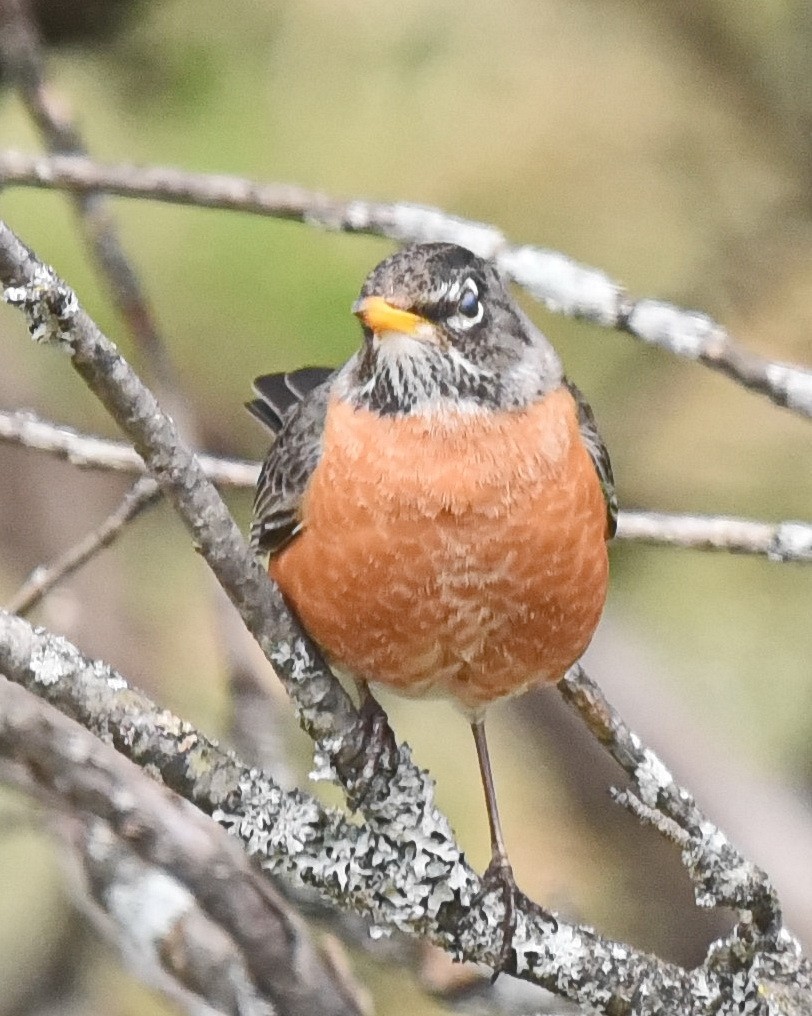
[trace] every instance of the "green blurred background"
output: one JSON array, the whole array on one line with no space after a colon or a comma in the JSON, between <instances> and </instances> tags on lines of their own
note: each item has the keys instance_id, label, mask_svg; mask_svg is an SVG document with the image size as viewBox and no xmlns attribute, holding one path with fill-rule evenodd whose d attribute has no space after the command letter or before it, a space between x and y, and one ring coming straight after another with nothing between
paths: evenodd
<instances>
[{"instance_id":1,"label":"green blurred background","mask_svg":"<svg viewBox=\"0 0 812 1016\"><path fill-rule=\"evenodd\" d=\"M513 3L343 0L150 0L111 39L52 50L47 71L54 88L73 108L93 157L301 183L340 196L416 201L496 224L512 239L556 248L614 275L632 291L703 309L720 320L746 345L773 359L812 362L812 74L812 10L806 0L517 0ZM621 545L612 550L613 582L606 618L589 660L592 673L734 839L775 875L794 926L812 947L812 750L812 570L755 559ZM364 275L393 245L245 215L115 199L123 242L143 277L205 448L246 457L262 456L266 439L241 407L256 373L308 363L339 364L359 341L349 307ZM781 519L810 517L810 424L710 372L623 336L564 320L523 299L592 403L611 451L622 505ZM682 962L696 962L724 922L697 913L673 852L607 802L607 769L548 691L521 706L494 709L492 740L506 829L519 881L531 894L600 929ZM213 617L211 582L170 511L161 506L51 598L37 615L215 736L228 738L231 720L226 660ZM38 1012L60 983L81 1012L161 1015L175 1010L128 978L72 910L53 850L35 823L9 823L0 850L0 1015ZM66 547L113 507L125 488L118 478L82 473L26 450L0 447L0 599L8 597L34 566ZM475 865L488 861L485 819L468 727L448 706L386 700L395 727L439 780L439 795ZM28 343L19 316L0 315L0 398L5 408L31 407L48 418L111 435L115 430L62 357ZM1 215L75 287L86 308L147 375L87 258L65 195L12 189L0 194ZM404 974L354 955L380 1013L443 1011ZM21 105L8 88L0 94L0 147L35 151L42 147ZM306 773L308 745L288 721L292 763ZM240 523L249 521L250 495L229 497ZM25 805L10 796L0 807L19 818Z\"/></svg>"}]
</instances>

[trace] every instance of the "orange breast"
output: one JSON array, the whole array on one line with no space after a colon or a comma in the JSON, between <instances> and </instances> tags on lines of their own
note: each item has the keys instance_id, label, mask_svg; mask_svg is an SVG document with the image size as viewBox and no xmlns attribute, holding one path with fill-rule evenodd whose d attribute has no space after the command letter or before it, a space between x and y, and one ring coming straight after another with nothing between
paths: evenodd
<instances>
[{"instance_id":1,"label":"orange breast","mask_svg":"<svg viewBox=\"0 0 812 1016\"><path fill-rule=\"evenodd\" d=\"M452 696L471 714L498 697L517 693L536 681L557 680L585 649L597 625L605 600L607 579L606 508L595 470L579 435L575 405L568 391L560 388L527 411L459 413L430 417L381 417L336 401L328 409L322 458L312 478L303 507L304 532L270 563L270 571L332 663L367 681L385 684L408 695L439 694Z\"/></svg>"}]
</instances>

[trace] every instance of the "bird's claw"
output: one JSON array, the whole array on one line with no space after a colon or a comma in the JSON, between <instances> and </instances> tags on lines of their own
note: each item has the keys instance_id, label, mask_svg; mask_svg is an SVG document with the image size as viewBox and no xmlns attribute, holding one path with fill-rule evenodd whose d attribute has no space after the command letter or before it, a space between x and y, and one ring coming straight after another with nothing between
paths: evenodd
<instances>
[{"instance_id":1,"label":"bird's claw","mask_svg":"<svg viewBox=\"0 0 812 1016\"><path fill-rule=\"evenodd\" d=\"M511 866L507 859L494 854L482 878L481 898L493 893L500 893L504 908L504 916L500 922L501 946L497 962L490 982L494 983L500 973L514 973L516 968L516 959L513 943L516 926L517 897L521 895L515 880Z\"/></svg>"},{"instance_id":2,"label":"bird's claw","mask_svg":"<svg viewBox=\"0 0 812 1016\"><path fill-rule=\"evenodd\" d=\"M480 899L491 893L500 892L504 908L504 916L500 922L501 944L499 955L491 980L493 984L501 973L515 974L517 958L513 944L517 921L517 912L519 907L529 910L543 920L552 924L554 932L559 926L554 916L532 901L518 888L511 865L505 857L494 854L482 878L482 888L479 895Z\"/></svg>"},{"instance_id":3,"label":"bird's claw","mask_svg":"<svg viewBox=\"0 0 812 1016\"><path fill-rule=\"evenodd\" d=\"M374 778L382 772L389 773L394 771L398 757L398 748L385 711L371 693L367 689L362 697L359 708L362 730L361 742L356 759L357 776L353 785L350 803L354 810L362 806L370 794Z\"/></svg>"}]
</instances>

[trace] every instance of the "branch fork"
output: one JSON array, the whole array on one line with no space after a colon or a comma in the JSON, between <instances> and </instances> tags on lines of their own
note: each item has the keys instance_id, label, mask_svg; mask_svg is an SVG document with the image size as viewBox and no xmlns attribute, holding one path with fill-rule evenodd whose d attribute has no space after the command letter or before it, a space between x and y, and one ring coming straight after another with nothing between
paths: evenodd
<instances>
[{"instance_id":1,"label":"branch fork","mask_svg":"<svg viewBox=\"0 0 812 1016\"><path fill-rule=\"evenodd\" d=\"M436 808L432 781L413 764L408 747L399 747L395 770L387 780L375 777L361 804L362 825L297 790L287 795L264 773L246 768L191 727L157 707L103 663L85 660L74 646L7 613L0 613L0 671L64 710L209 813L238 836L265 866L369 915L374 922L424 936L459 956L493 963L500 953L502 905L496 896L480 898L481 881L463 859L446 818ZM667 769L631 732L578 665L561 682L561 692L633 781L626 805L678 842L704 902L735 906L740 920L733 938L717 947L699 971L689 972L597 935L592 929L558 920L556 929L529 905L517 907L516 968L518 976L612 1016L679 1012L698 1016L739 1011L731 1007L744 980L755 986L766 969L777 991L799 983L812 987L812 971L780 924L780 908L766 877L743 857L701 814L689 794L676 785ZM189 530L197 546L281 678L297 708L301 724L320 745L345 787L354 787L362 725L358 712L247 547L210 480L147 388L79 306L70 290L0 223L0 281L27 316L35 337L70 347L72 364L121 426Z\"/></svg>"}]
</instances>

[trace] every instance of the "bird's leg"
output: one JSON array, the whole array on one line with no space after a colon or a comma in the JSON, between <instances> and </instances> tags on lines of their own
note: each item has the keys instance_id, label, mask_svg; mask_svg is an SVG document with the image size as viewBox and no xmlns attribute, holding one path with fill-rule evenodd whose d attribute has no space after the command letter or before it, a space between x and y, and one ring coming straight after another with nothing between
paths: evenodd
<instances>
[{"instance_id":1,"label":"bird's leg","mask_svg":"<svg viewBox=\"0 0 812 1016\"><path fill-rule=\"evenodd\" d=\"M555 917L531 901L519 890L508 858L502 831L485 732L484 719L479 719L472 722L471 726L476 746L479 765L486 802L491 842L491 860L483 876L484 891L496 890L501 892L505 909L505 915L501 924L502 940L499 961L494 978L501 972L515 967L515 958L511 956L513 937L516 926L516 907L519 900L543 919L552 923L554 930L558 927Z\"/></svg>"},{"instance_id":2,"label":"bird's leg","mask_svg":"<svg viewBox=\"0 0 812 1016\"><path fill-rule=\"evenodd\" d=\"M516 925L516 898L519 892L507 854L502 831L485 732L484 719L476 719L471 725L476 747L482 783L485 796L491 843L491 860L483 876L483 884L486 891L496 889L501 892L505 909L505 915L501 924L502 942L498 967L496 973L507 969Z\"/></svg>"},{"instance_id":3,"label":"bird's leg","mask_svg":"<svg viewBox=\"0 0 812 1016\"><path fill-rule=\"evenodd\" d=\"M394 771L398 756L397 744L388 722L388 716L371 692L366 682L356 678L355 681L359 697L359 713L362 721L363 735L358 781L353 793L352 805L356 808L361 805L370 789L374 776L381 771Z\"/></svg>"}]
</instances>

